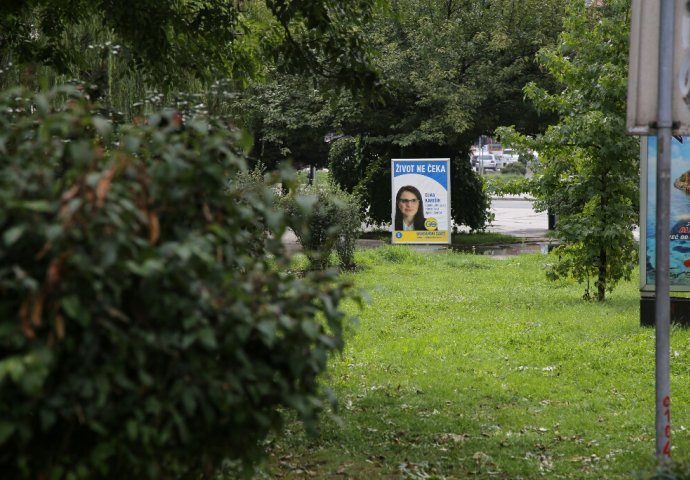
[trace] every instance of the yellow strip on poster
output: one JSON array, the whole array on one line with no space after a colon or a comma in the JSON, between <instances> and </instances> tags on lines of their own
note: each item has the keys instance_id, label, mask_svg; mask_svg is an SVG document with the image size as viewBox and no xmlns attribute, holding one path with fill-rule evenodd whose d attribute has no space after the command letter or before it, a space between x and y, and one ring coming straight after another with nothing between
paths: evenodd
<instances>
[{"instance_id":1,"label":"yellow strip on poster","mask_svg":"<svg viewBox=\"0 0 690 480\"><path fill-rule=\"evenodd\" d=\"M393 235L392 243L441 243L445 244L449 243L448 231L395 231Z\"/></svg>"}]
</instances>

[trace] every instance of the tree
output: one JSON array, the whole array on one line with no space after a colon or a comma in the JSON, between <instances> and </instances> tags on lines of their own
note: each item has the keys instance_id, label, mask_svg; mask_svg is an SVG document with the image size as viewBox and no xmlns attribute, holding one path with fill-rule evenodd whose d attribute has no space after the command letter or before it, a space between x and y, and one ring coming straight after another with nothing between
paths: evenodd
<instances>
[{"instance_id":1,"label":"tree","mask_svg":"<svg viewBox=\"0 0 690 480\"><path fill-rule=\"evenodd\" d=\"M250 73L254 71L251 57L255 55L259 40L253 37L246 43L245 38L252 33L249 18L256 20L252 12L264 9L262 29L266 47L276 56L281 58L280 64L287 68L319 72L342 83L363 86L374 79L362 53L366 50L357 26L370 17L375 0L360 0L343 4L335 0L296 2L285 0L241 0L171 1L147 0L107 1L93 0L39 0L13 1L0 4L0 42L15 53L17 62L39 62L51 65L58 71L64 70L71 57L81 52L65 49L64 35L74 25L95 17L104 30L112 32L131 51L135 63L165 81L174 79L182 72L191 71L200 76L237 73L248 68Z\"/></svg>"},{"instance_id":2,"label":"tree","mask_svg":"<svg viewBox=\"0 0 690 480\"><path fill-rule=\"evenodd\" d=\"M266 82L256 81L238 95L238 100L234 107L234 111L244 127L251 131L254 137L254 145L250 155L254 159L271 168L283 160L290 159L297 168L312 165L318 167L326 166L328 154L328 145L325 141L326 135L333 130L333 124L335 120L335 110L330 103L327 88L317 88L316 79L311 79L302 75L282 74L273 69L269 74Z\"/></svg>"},{"instance_id":3,"label":"tree","mask_svg":"<svg viewBox=\"0 0 690 480\"><path fill-rule=\"evenodd\" d=\"M560 29L562 12L560 1L454 0L398 0L392 2L390 14L376 16L368 31L370 42L380 53L374 60L384 82L379 102L372 102L360 108L360 114L342 123L342 133L359 138L361 147L359 171L364 172L359 192L368 200L370 218L377 223L389 221L391 207L387 163L391 157L439 156L452 158L452 216L455 223L480 229L486 226L489 203L480 180L472 172L468 161L470 147L480 135L488 133L503 122L513 122L521 132L535 133L543 130L550 119L524 100L523 87L529 80L548 85L549 80L540 70L534 57L539 48L554 42ZM339 180L343 186L351 179L343 177Z\"/></svg>"},{"instance_id":4,"label":"tree","mask_svg":"<svg viewBox=\"0 0 690 480\"><path fill-rule=\"evenodd\" d=\"M558 122L533 139L518 135L509 129L499 131L504 137L535 149L539 152L540 169L532 182L532 190L541 208L550 210L558 218L554 233L560 244L555 251L558 260L548 272L553 279L571 276L580 282L587 282L585 297L590 298L590 278L594 278L597 299L604 302L606 292L611 291L621 279L629 279L637 260L636 247L632 234L632 226L638 223L639 199L639 148L637 139L625 135L628 41L630 0L608 0L601 6L587 8L580 0L574 0L569 3L563 32L556 47L543 49L540 53L540 63L560 84L559 90L547 91L532 83L525 88L526 96L539 108L555 112L559 118Z\"/></svg>"}]
</instances>

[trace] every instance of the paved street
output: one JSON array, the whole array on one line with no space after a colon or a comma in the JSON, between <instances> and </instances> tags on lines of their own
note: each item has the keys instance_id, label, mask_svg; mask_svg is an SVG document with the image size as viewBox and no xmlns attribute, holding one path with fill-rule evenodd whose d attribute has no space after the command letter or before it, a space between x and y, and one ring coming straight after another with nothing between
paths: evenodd
<instances>
[{"instance_id":1,"label":"paved street","mask_svg":"<svg viewBox=\"0 0 690 480\"><path fill-rule=\"evenodd\" d=\"M495 219L487 229L486 231L506 234L521 238L528 240L537 240L542 239L546 236L548 229L548 220L546 212L537 212L533 210L532 200L527 197L521 196L508 196L504 197L496 197L492 199L492 211L495 215Z\"/></svg>"},{"instance_id":2,"label":"paved street","mask_svg":"<svg viewBox=\"0 0 690 480\"><path fill-rule=\"evenodd\" d=\"M511 196L492 199L492 211L495 215L494 221L488 226L487 231L501 233L517 237L520 241L532 243L544 242L548 229L547 213L534 212L531 199L521 196ZM289 252L298 251L300 248L293 233L289 230L283 238ZM379 240L359 240L360 246L374 247L385 243Z\"/></svg>"}]
</instances>

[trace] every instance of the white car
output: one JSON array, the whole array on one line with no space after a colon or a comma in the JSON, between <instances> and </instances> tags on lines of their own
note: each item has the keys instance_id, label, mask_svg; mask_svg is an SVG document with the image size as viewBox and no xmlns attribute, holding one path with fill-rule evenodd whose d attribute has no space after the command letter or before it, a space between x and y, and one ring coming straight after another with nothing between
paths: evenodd
<instances>
[{"instance_id":1,"label":"white car","mask_svg":"<svg viewBox=\"0 0 690 480\"><path fill-rule=\"evenodd\" d=\"M499 164L495 155L493 154L481 154L476 157L476 165L480 171L484 171L489 170L497 171Z\"/></svg>"},{"instance_id":2,"label":"white car","mask_svg":"<svg viewBox=\"0 0 690 480\"><path fill-rule=\"evenodd\" d=\"M519 154L514 150L510 148L505 148L507 149L504 149L502 154L502 158L504 165L507 165L511 163L517 162L519 159Z\"/></svg>"}]
</instances>

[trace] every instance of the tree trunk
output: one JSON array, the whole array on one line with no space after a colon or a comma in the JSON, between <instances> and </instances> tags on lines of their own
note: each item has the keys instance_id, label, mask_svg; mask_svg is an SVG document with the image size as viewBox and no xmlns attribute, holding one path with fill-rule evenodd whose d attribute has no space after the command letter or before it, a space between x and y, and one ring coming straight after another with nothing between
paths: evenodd
<instances>
[{"instance_id":1,"label":"tree trunk","mask_svg":"<svg viewBox=\"0 0 690 480\"><path fill-rule=\"evenodd\" d=\"M606 267L607 263L606 261L607 257L606 250L602 248L599 255L599 269L597 285L597 300L601 302L605 301L606 281Z\"/></svg>"}]
</instances>

